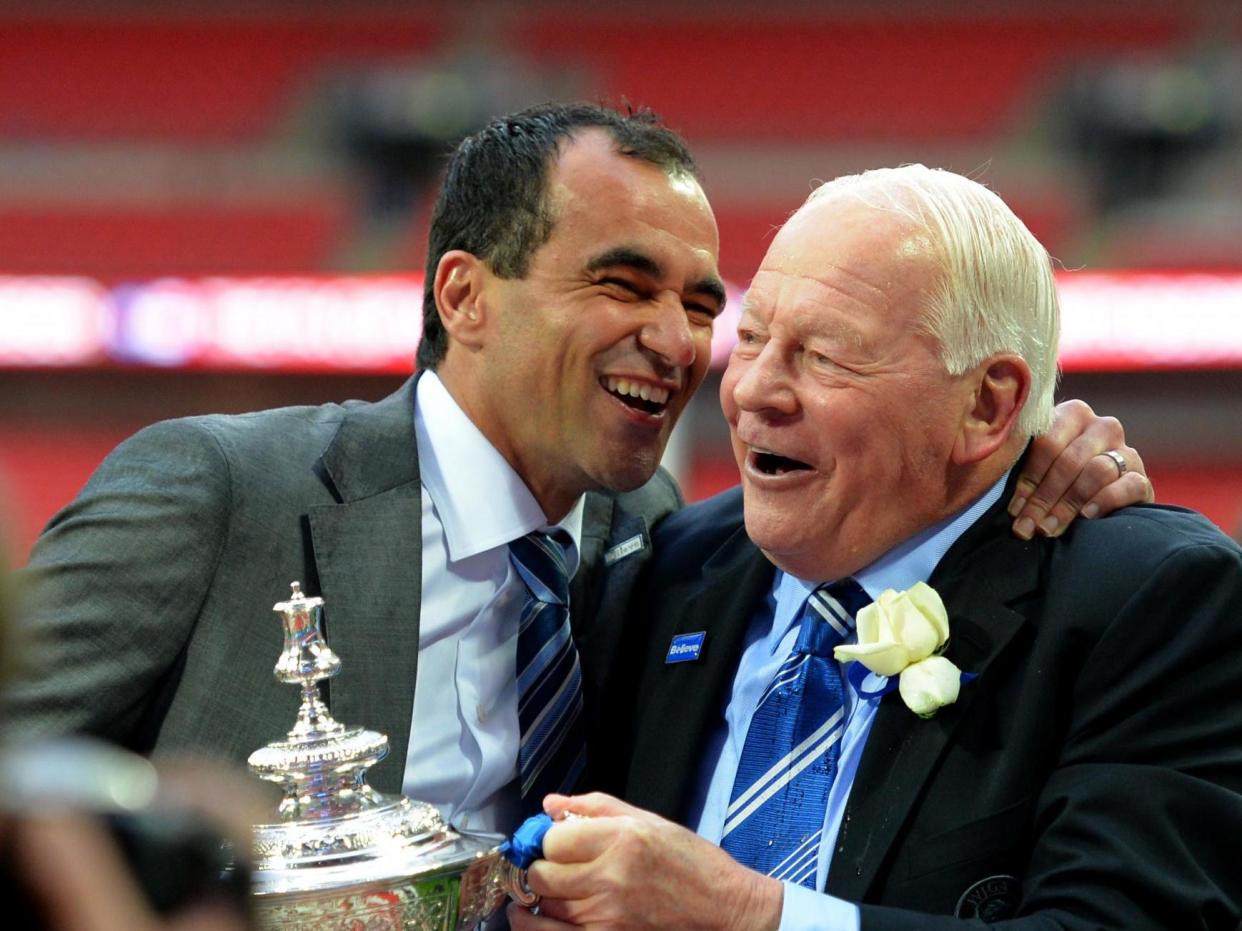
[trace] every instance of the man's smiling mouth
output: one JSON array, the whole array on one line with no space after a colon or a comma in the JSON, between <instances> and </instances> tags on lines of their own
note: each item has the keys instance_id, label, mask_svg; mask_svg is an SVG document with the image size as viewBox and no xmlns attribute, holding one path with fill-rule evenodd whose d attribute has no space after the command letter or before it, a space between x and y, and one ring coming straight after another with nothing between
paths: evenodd
<instances>
[{"instance_id":1,"label":"man's smiling mouth","mask_svg":"<svg viewBox=\"0 0 1242 931\"><path fill-rule=\"evenodd\" d=\"M609 376L600 379L601 386L619 400L635 410L650 415L658 415L665 411L670 394L667 389L645 383Z\"/></svg>"},{"instance_id":2,"label":"man's smiling mouth","mask_svg":"<svg viewBox=\"0 0 1242 931\"><path fill-rule=\"evenodd\" d=\"M751 452L751 460L754 468L762 474L777 476L796 471L807 470L811 468L809 464L765 450L754 448Z\"/></svg>"}]
</instances>

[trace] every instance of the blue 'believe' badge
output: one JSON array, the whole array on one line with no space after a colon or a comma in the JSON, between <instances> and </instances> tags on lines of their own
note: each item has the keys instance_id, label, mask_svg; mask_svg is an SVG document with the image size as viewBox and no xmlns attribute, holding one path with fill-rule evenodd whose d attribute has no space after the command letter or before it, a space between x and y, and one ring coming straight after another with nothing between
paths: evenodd
<instances>
[{"instance_id":1,"label":"blue 'believe' badge","mask_svg":"<svg viewBox=\"0 0 1242 931\"><path fill-rule=\"evenodd\" d=\"M697 632L675 635L672 639L666 658L666 664L694 661L699 659L706 634L706 630Z\"/></svg>"}]
</instances>

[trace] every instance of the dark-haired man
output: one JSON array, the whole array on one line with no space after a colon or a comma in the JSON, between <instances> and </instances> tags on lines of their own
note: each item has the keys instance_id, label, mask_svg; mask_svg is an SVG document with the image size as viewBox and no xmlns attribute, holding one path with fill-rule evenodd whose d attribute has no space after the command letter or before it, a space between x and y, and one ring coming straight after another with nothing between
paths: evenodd
<instances>
[{"instance_id":1,"label":"dark-haired man","mask_svg":"<svg viewBox=\"0 0 1242 931\"><path fill-rule=\"evenodd\" d=\"M648 114L623 115L593 106L544 106L497 120L462 144L451 161L432 221L419 376L387 400L165 422L137 434L106 460L79 498L53 520L35 550L25 577L35 596L29 615L35 671L11 693L8 714L21 728L87 730L143 751L196 748L239 759L289 726L293 700L270 674L281 639L265 608L295 579L327 601L326 630L346 669L327 689L335 716L387 732L394 752L372 775L376 787L426 799L469 828L508 828L549 789L572 786L582 767L584 680L563 607L570 599L579 633L602 611L621 611L629 578L650 553L649 528L682 503L673 481L657 467L672 427L707 370L712 321L723 305L716 225L683 142ZM1071 444L1084 423L1071 417L1069 435L1047 445L1036 479L1063 447L1072 474L1093 454L1118 445L1134 470L1141 464L1108 423ZM1096 462L1072 490L1083 503L1105 484ZM1107 508L1147 485L1113 484L1096 499ZM603 598L600 568L612 568Z\"/></svg>"}]
</instances>

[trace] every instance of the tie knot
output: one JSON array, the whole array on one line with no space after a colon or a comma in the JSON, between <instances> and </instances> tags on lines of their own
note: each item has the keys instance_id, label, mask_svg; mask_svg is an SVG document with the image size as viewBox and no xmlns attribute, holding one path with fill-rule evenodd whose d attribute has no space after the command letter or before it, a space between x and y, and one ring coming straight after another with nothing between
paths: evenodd
<instances>
[{"instance_id":1,"label":"tie knot","mask_svg":"<svg viewBox=\"0 0 1242 931\"><path fill-rule=\"evenodd\" d=\"M568 571L565 544L555 536L536 531L509 543L511 562L534 598L545 603L568 605Z\"/></svg>"},{"instance_id":2,"label":"tie knot","mask_svg":"<svg viewBox=\"0 0 1242 931\"><path fill-rule=\"evenodd\" d=\"M870 597L851 577L832 583L819 586L809 596L801 614L799 635L794 649L798 652L821 656L831 656L833 647L840 645L853 630L857 611L871 602Z\"/></svg>"}]
</instances>

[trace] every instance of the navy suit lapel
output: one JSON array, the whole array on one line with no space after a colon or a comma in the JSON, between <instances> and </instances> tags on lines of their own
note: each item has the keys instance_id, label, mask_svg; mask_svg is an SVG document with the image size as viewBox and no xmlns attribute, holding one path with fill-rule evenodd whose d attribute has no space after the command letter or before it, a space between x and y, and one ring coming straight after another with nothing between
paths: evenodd
<instances>
[{"instance_id":1,"label":"navy suit lapel","mask_svg":"<svg viewBox=\"0 0 1242 931\"><path fill-rule=\"evenodd\" d=\"M979 695L986 692L987 670L1021 630L1026 619L1012 607L1036 589L1040 570L1038 544L1021 542L1009 534L1009 521L1002 504L997 504L957 541L933 574L930 583L942 596L950 619L951 640L946 655L965 671L977 673L980 679L963 686L959 700L925 721L909 710L895 692L886 697L877 713L851 792L825 891L853 901L863 901L945 749Z\"/></svg>"},{"instance_id":2,"label":"navy suit lapel","mask_svg":"<svg viewBox=\"0 0 1242 931\"><path fill-rule=\"evenodd\" d=\"M615 756L619 751L615 729L605 722L611 712L606 706L617 701L615 686L633 666L632 658L637 646L632 635L630 594L640 570L647 564L652 550L646 518L638 514L622 520L610 534L608 524L615 511L613 499L591 493L587 499L582 542L583 562L573 581L571 597L571 622L580 658L584 692L584 710L588 743L588 770L582 785L587 788L611 787L620 769ZM614 557L622 546L628 555L614 560L611 568L605 568L605 553Z\"/></svg>"},{"instance_id":3,"label":"navy suit lapel","mask_svg":"<svg viewBox=\"0 0 1242 931\"><path fill-rule=\"evenodd\" d=\"M700 771L706 739L716 729L729 688L734 679L750 617L770 586L774 569L740 529L705 563L698 588L675 605L650 605L659 614L646 664L662 664L674 634L707 631L699 660L659 666L657 674L645 680L644 692L637 699L646 710L641 716L646 723L636 737L627 794L632 803L675 819L684 819L684 809Z\"/></svg>"},{"instance_id":4,"label":"navy suit lapel","mask_svg":"<svg viewBox=\"0 0 1242 931\"><path fill-rule=\"evenodd\" d=\"M635 515L624 520L607 536L607 525L599 527L597 534L590 534L584 527L581 566L573 581L571 599L571 620L575 641L585 661L588 657L597 660L600 686L610 671L611 660L618 655L617 648L624 633L625 619L630 606L629 598L637 578L652 553L650 534L645 516ZM591 498L605 499L601 496L593 495L588 498L588 515L592 509ZM613 502L607 499L608 514L612 514ZM624 551L625 555L617 559L617 554Z\"/></svg>"},{"instance_id":5,"label":"navy suit lapel","mask_svg":"<svg viewBox=\"0 0 1242 931\"><path fill-rule=\"evenodd\" d=\"M571 581L571 621L576 639L594 632L583 628L585 621L596 617L596 608L609 604L601 596L601 588L606 590L609 579L603 571L603 555L607 548L614 545L614 537L621 533L639 534L646 551L651 549L645 520L638 516L622 522L623 526L614 532L612 526L616 503L612 496L598 493L588 493L585 498L580 546L579 568ZM636 566L641 560L634 560Z\"/></svg>"},{"instance_id":6,"label":"navy suit lapel","mask_svg":"<svg viewBox=\"0 0 1242 931\"><path fill-rule=\"evenodd\" d=\"M342 659L343 671L327 687L333 716L346 725L363 726L388 734L390 756L373 770L369 781L382 792L400 792L408 745L417 665L421 578L421 490L413 425L413 380L398 393L378 403L357 408L347 416L321 461L343 502L311 510L309 520L321 595L325 600L325 630L329 643Z\"/></svg>"}]
</instances>

